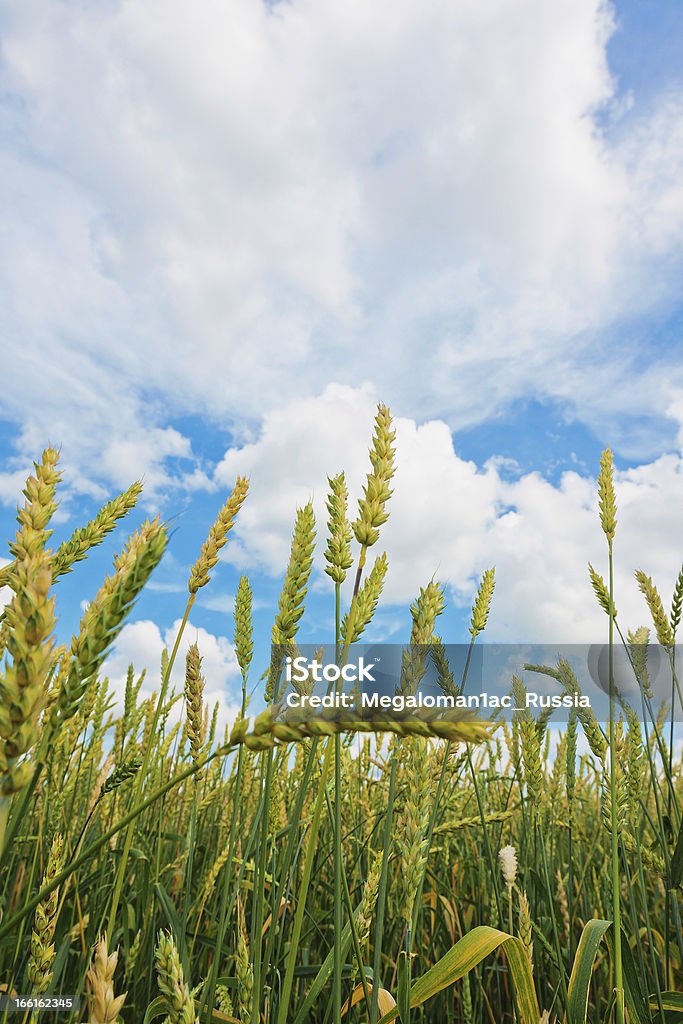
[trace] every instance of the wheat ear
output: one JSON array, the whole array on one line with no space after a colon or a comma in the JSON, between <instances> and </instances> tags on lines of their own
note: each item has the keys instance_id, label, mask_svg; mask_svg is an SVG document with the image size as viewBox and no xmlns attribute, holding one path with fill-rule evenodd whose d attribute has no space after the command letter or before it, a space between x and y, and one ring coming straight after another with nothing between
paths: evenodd
<instances>
[{"instance_id":1,"label":"wheat ear","mask_svg":"<svg viewBox=\"0 0 683 1024\"><path fill-rule=\"evenodd\" d=\"M118 960L118 949L109 954L106 934L104 934L96 944L91 966L86 974L86 990L89 1013L88 1024L116 1024L125 1001L127 992L115 997L113 980Z\"/></svg>"}]
</instances>

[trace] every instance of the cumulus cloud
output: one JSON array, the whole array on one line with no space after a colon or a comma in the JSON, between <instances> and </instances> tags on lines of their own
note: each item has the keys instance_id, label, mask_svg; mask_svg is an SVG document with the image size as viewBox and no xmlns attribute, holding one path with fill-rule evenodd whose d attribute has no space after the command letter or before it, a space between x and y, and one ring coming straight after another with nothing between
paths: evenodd
<instances>
[{"instance_id":1,"label":"cumulus cloud","mask_svg":"<svg viewBox=\"0 0 683 1024\"><path fill-rule=\"evenodd\" d=\"M683 99L664 96L647 115L614 115L615 86L605 56L613 15L603 0L388 3L208 1L200 9L177 0L55 5L46 0L28 0L3 11L4 241L0 283L8 354L1 408L19 426L18 450L33 454L49 439L63 442L71 481L80 491L144 472L151 490L183 477L191 488L207 486L207 471L176 418L198 412L242 434L294 392L314 397L332 379L348 384L371 380L407 417L439 417L455 428L482 421L522 394L557 398L626 446L657 451L671 399L666 390L683 384L679 357L642 342L647 329L637 318L672 307L678 294L683 236ZM622 424L630 413L654 415L651 432L635 439ZM619 360L609 358L618 336Z\"/></svg>"},{"instance_id":2,"label":"cumulus cloud","mask_svg":"<svg viewBox=\"0 0 683 1024\"><path fill-rule=\"evenodd\" d=\"M433 575L447 584L455 601L465 605L472 599L477 579L488 565L496 565L497 587L488 636L511 642L590 642L604 639L604 615L595 602L585 567L589 559L600 572L606 573L606 546L598 524L595 481L574 471L565 472L556 486L535 472L511 477L494 458L481 467L457 454L448 425L436 419L421 424L401 416L396 419L397 467L389 517L377 548L387 550L390 566L383 603L406 604ZM226 557L234 563L280 573L286 563L294 509L312 498L317 513L319 568L325 543L326 475L345 468L351 493L351 516L369 465L367 455L375 403L372 390L330 385L319 398L297 400L265 418L259 439L227 452L216 473L218 484L228 488L238 473L251 473L251 491ZM647 621L647 611L631 575L640 566L657 579L662 593L668 600L683 554L680 544L680 509L683 502L683 459L673 453L617 474L619 525L615 548L617 605L622 623L634 626Z\"/></svg>"},{"instance_id":3,"label":"cumulus cloud","mask_svg":"<svg viewBox=\"0 0 683 1024\"><path fill-rule=\"evenodd\" d=\"M239 711L239 668L232 645L226 637L214 634L188 621L171 676L171 686L178 694L183 692L186 653L191 643L196 642L203 658L202 669L205 680L204 699L206 705L211 711L215 703L219 703L219 723L224 724L234 719ZM160 670L162 651L172 649L181 621L177 620L167 629L162 631L156 623L150 620L139 620L125 625L103 667L102 675L107 676L118 699L123 699L128 666L133 665L137 676L145 669L146 674L141 693L142 700L160 688ZM181 714L182 705L178 704L174 709L174 720Z\"/></svg>"}]
</instances>

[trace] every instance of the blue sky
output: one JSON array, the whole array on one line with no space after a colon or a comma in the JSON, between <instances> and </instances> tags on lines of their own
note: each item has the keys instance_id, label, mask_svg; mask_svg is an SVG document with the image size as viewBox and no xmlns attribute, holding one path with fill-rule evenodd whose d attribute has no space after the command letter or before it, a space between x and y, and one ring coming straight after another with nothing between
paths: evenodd
<instances>
[{"instance_id":1,"label":"blue sky","mask_svg":"<svg viewBox=\"0 0 683 1024\"><path fill-rule=\"evenodd\" d=\"M681 560L683 389L681 268L683 253L683 20L676 2L600 3L596 0L402 4L294 3L267 8L257 0L207 1L199 15L177 0L141 4L29 1L1 5L0 157L5 188L0 284L4 347L0 418L0 519L9 537L23 474L46 442L61 444L66 485L57 530L64 537L111 495L142 475L146 500L129 524L156 510L174 522L169 555L137 608L108 669L117 680L130 659L152 668L183 610L188 569L237 472L252 476L252 493L216 576L193 614L215 695L230 703L234 682L230 606L240 572L253 581L258 639L267 644L296 505L313 498L323 552L325 475L346 468L354 501L364 478L374 405L386 400L398 418L398 471L390 521L383 537L391 567L375 637L403 639L411 596L435 573L450 593L442 631L451 642L461 640L476 579L493 562L500 576L490 633L499 640L591 640L604 626L591 604L584 563L605 560L594 512L593 477L602 447L612 445L620 472L619 605L635 627L644 613L630 573L641 562L668 597ZM124 538L119 535L59 585L60 628L66 640ZM313 642L330 631L332 603L318 562L302 637Z\"/></svg>"}]
</instances>

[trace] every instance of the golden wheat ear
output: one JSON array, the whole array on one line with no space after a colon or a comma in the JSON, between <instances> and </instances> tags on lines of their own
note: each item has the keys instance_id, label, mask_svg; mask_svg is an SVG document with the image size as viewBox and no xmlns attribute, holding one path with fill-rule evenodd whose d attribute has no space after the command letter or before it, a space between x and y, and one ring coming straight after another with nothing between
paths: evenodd
<instances>
[{"instance_id":1,"label":"golden wheat ear","mask_svg":"<svg viewBox=\"0 0 683 1024\"><path fill-rule=\"evenodd\" d=\"M86 974L86 993L89 1015L87 1024L116 1024L126 999L127 993L116 996L113 982L118 960L118 949L109 955L106 932L97 942L90 967Z\"/></svg>"}]
</instances>

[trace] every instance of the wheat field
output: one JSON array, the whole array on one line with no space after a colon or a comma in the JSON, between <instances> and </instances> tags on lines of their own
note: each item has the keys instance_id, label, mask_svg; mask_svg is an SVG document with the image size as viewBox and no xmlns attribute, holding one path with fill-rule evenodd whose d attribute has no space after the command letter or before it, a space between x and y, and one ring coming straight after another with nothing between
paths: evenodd
<instances>
[{"instance_id":1,"label":"wheat field","mask_svg":"<svg viewBox=\"0 0 683 1024\"><path fill-rule=\"evenodd\" d=\"M590 565L589 579L603 612L611 650L626 645L650 714L644 720L612 694L610 722L598 723L590 711L573 712L562 730L522 712L510 723L407 715L371 728L361 720L289 719L279 710L280 666L275 655L254 646L251 583L241 578L234 609L234 645L242 676L242 715L221 731L216 708L205 704L201 649L191 644L186 657L184 690L174 693L169 682L193 603L210 578L248 494L248 480L238 478L189 571L187 604L175 645L163 656L153 696L142 699L142 676L130 666L123 702L117 702L102 670L107 654L167 547L167 528L158 518L147 522L122 544L114 565L66 647L56 646L54 592L59 580L119 525L141 496L139 483L104 506L96 518L59 544L51 537L60 484L58 452L47 448L26 485L9 563L0 572L11 597L2 616L3 672L0 693L0 987L5 1006L0 1019L192 1024L196 1021L285 1024L395 1020L479 1024L683 1020L681 761L667 706L651 708L642 657L651 636L667 651L676 687L675 641L683 604L683 573L678 576L669 612L645 569L636 572L649 625L622 633L612 581L618 498L609 450L601 458L595 524L605 541L604 575ZM290 556L271 633L274 645L294 650L310 583L317 528L335 611L337 657L342 659L370 628L390 566L378 543L390 512L395 438L390 411L380 404L370 447L370 468L354 520L343 472L329 479L328 522L317 527L310 504L296 511ZM439 628L446 590L435 579L416 587L404 681L407 691L420 683L420 651L430 647L447 685L459 689L465 680L449 678ZM481 644L495 591L492 568L479 582L465 641ZM578 686L567 661L544 667L568 693ZM348 575L354 594L345 608L341 592ZM509 685L519 702L525 684L517 677Z\"/></svg>"}]
</instances>

